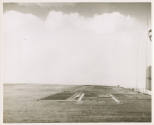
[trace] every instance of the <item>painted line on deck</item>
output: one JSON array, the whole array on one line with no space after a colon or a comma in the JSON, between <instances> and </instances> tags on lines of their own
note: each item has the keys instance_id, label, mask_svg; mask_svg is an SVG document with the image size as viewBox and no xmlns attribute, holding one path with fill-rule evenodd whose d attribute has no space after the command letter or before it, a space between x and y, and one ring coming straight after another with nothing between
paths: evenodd
<instances>
[{"instance_id":1,"label":"painted line on deck","mask_svg":"<svg viewBox=\"0 0 154 125\"><path fill-rule=\"evenodd\" d=\"M81 102L85 94L82 92L77 92L70 97L65 100L69 101L72 101Z\"/></svg>"},{"instance_id":2,"label":"painted line on deck","mask_svg":"<svg viewBox=\"0 0 154 125\"><path fill-rule=\"evenodd\" d=\"M84 93L81 93L79 98L78 101L79 103L81 101L84 96Z\"/></svg>"},{"instance_id":3,"label":"painted line on deck","mask_svg":"<svg viewBox=\"0 0 154 125\"><path fill-rule=\"evenodd\" d=\"M75 100L75 99L80 93L77 92L70 97L65 100Z\"/></svg>"},{"instance_id":4,"label":"painted line on deck","mask_svg":"<svg viewBox=\"0 0 154 125\"><path fill-rule=\"evenodd\" d=\"M118 104L121 102L116 98L116 97L111 94L110 96L111 96L114 101Z\"/></svg>"}]
</instances>

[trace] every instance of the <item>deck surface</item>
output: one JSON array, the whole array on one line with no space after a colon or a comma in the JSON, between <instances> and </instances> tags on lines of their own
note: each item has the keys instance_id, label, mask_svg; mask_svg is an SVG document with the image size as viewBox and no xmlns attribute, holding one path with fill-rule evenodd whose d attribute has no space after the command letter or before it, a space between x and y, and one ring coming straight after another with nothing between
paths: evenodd
<instances>
[{"instance_id":1,"label":"deck surface","mask_svg":"<svg viewBox=\"0 0 154 125\"><path fill-rule=\"evenodd\" d=\"M129 89L107 86L83 85L53 85L17 84L4 84L4 123L41 123L64 122L151 122L151 96L140 93L135 92Z\"/></svg>"}]
</instances>

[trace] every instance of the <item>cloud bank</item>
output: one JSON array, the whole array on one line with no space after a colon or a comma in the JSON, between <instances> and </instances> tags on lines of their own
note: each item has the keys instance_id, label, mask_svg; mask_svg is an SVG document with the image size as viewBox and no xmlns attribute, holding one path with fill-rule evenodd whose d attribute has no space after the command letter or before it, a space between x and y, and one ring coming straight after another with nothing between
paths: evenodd
<instances>
[{"instance_id":1,"label":"cloud bank","mask_svg":"<svg viewBox=\"0 0 154 125\"><path fill-rule=\"evenodd\" d=\"M125 16L118 12L97 14L92 17L84 17L77 13L66 14L60 11L51 11L47 16L46 20L42 20L36 16L31 14L26 14L15 11L9 11L4 14L5 25L5 29L4 33L5 37L5 82L10 83L46 83L57 84L55 83L64 84L99 84L114 85L119 84L128 87L135 87L137 82L139 87L144 87L145 79L145 44L147 40L146 35L146 25L143 25L140 21L129 15Z\"/></svg>"}]
</instances>

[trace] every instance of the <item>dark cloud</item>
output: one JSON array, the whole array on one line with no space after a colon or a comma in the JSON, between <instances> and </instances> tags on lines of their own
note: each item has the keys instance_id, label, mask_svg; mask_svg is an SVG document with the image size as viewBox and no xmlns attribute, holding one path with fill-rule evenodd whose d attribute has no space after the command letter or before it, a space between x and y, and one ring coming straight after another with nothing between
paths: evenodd
<instances>
[{"instance_id":1,"label":"dark cloud","mask_svg":"<svg viewBox=\"0 0 154 125\"><path fill-rule=\"evenodd\" d=\"M76 12L83 16L92 16L96 14L108 13L115 12L119 12L127 16L128 15L138 18L140 20L147 20L147 18L150 18L151 12L151 3L4 3L4 12L11 10L19 11L25 13L31 13L34 15L38 16L43 19L47 17L48 13L53 10L56 11L61 11L64 13L72 13Z\"/></svg>"}]
</instances>

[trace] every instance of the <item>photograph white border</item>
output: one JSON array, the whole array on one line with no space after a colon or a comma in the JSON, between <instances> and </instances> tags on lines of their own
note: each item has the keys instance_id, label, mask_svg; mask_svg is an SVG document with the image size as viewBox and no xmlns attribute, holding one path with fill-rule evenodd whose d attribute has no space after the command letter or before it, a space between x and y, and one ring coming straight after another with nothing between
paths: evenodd
<instances>
[{"instance_id":1,"label":"photograph white border","mask_svg":"<svg viewBox=\"0 0 154 125\"><path fill-rule=\"evenodd\" d=\"M148 2L152 3L152 13L154 12L153 7L153 5L152 0L0 0L0 124L6 125L10 125L10 124L3 123L3 71L4 63L3 58L4 60L3 50L4 52L3 47L4 42L3 37L3 3L53 3L57 2L61 3L74 2L74 3L79 2L91 2L112 3L131 3L144 2ZM153 115L154 109L152 105L152 121L151 123L145 122L118 122L104 123L106 122L100 123L11 123L11 125L20 125L20 124L25 125L43 125L41 124L50 125L84 125L96 125L94 124L101 125L120 125L118 124L123 125L154 125L154 117ZM154 96L153 98L154 92L152 91L152 99L152 104L154 104ZM152 58L152 72L154 71L153 65L154 61L154 58ZM152 89L153 91L154 88L153 81L152 79ZM152 48L153 48L154 47L154 43L152 41ZM152 55L154 54L154 50L152 49L152 54ZM154 74L152 73L152 78L154 78ZM152 29L154 29L154 27L152 24ZM153 15L152 17L152 22L153 20ZM152 34L153 36L153 33Z\"/></svg>"},{"instance_id":2,"label":"photograph white border","mask_svg":"<svg viewBox=\"0 0 154 125\"><path fill-rule=\"evenodd\" d=\"M3 3L10 3L14 2L14 3L18 2L22 2L23 4L23 2L30 3L36 2L37 3L41 3L56 2L101 2L106 3L104 2L108 3L112 3L123 2L127 2L125 3L130 2L135 2L133 3L138 2L150 2L153 0L3 0Z\"/></svg>"}]
</instances>

